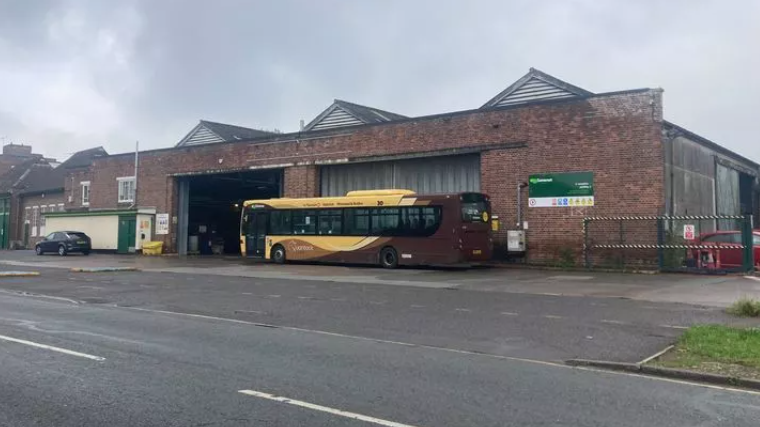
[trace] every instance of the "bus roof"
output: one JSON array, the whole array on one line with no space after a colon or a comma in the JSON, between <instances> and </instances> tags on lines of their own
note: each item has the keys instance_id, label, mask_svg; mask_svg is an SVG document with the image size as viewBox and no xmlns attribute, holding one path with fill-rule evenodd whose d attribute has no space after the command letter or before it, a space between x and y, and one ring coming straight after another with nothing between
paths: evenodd
<instances>
[{"instance_id":1,"label":"bus roof","mask_svg":"<svg viewBox=\"0 0 760 427\"><path fill-rule=\"evenodd\" d=\"M348 192L346 196L307 198L284 198L260 200L249 200L244 202L243 206L248 207L254 205L260 205L280 209L329 208L357 207L398 206L424 205L430 202L418 202L418 198L447 198L453 195L417 196L414 191L401 189L389 189L385 190L365 190Z\"/></svg>"}]
</instances>

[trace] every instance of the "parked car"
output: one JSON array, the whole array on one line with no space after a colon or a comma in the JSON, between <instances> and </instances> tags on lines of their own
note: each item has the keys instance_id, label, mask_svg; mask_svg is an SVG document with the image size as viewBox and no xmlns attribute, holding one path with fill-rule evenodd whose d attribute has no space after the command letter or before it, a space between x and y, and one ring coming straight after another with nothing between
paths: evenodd
<instances>
[{"instance_id":1,"label":"parked car","mask_svg":"<svg viewBox=\"0 0 760 427\"><path fill-rule=\"evenodd\" d=\"M705 233L700 236L697 244L709 246L716 246L726 249L720 251L720 261L722 266L726 268L734 268L742 267L743 252L741 248L742 236L740 231L716 231L718 232ZM754 266L760 266L760 230L753 230ZM697 257L699 250L695 250L695 257Z\"/></svg>"},{"instance_id":2,"label":"parked car","mask_svg":"<svg viewBox=\"0 0 760 427\"><path fill-rule=\"evenodd\" d=\"M77 231L60 231L51 233L38 243L36 244L35 249L37 255L41 255L47 252L57 253L63 257L69 253L79 252L85 255L89 255L91 248L91 238L84 233Z\"/></svg>"}]
</instances>

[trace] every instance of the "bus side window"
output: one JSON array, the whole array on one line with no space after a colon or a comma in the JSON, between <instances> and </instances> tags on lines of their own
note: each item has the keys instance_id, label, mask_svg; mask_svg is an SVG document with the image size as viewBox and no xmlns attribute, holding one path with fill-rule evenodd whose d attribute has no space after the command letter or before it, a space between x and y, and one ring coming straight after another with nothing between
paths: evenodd
<instances>
[{"instance_id":1,"label":"bus side window","mask_svg":"<svg viewBox=\"0 0 760 427\"><path fill-rule=\"evenodd\" d=\"M292 219L292 212L288 210L274 210L270 212L270 234L275 235L288 235L293 234Z\"/></svg>"},{"instance_id":2,"label":"bus side window","mask_svg":"<svg viewBox=\"0 0 760 427\"><path fill-rule=\"evenodd\" d=\"M434 234L440 226L441 218L441 211L440 207L423 207L422 210L422 220L423 234L427 236Z\"/></svg>"},{"instance_id":3,"label":"bus side window","mask_svg":"<svg viewBox=\"0 0 760 427\"><path fill-rule=\"evenodd\" d=\"M369 234L369 209L364 209L348 208L344 210L345 221L344 219L344 235L357 235L361 236Z\"/></svg>"},{"instance_id":4,"label":"bus side window","mask_svg":"<svg viewBox=\"0 0 760 427\"><path fill-rule=\"evenodd\" d=\"M318 234L323 235L340 235L342 231L342 210L338 209L332 209L326 210L319 211L318 222Z\"/></svg>"},{"instance_id":5,"label":"bus side window","mask_svg":"<svg viewBox=\"0 0 760 427\"><path fill-rule=\"evenodd\" d=\"M316 231L316 218L317 220L316 212L312 210L294 210L292 216L293 230L293 234L313 235Z\"/></svg>"},{"instance_id":6,"label":"bus side window","mask_svg":"<svg viewBox=\"0 0 760 427\"><path fill-rule=\"evenodd\" d=\"M371 229L371 234L377 236L381 235L390 236L399 234L400 218L400 209L396 208L378 208L372 210Z\"/></svg>"}]
</instances>

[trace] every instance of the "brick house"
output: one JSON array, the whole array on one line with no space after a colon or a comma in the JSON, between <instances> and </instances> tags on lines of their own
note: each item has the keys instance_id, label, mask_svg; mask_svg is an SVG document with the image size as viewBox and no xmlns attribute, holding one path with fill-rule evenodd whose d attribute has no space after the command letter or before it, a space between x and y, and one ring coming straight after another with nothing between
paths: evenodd
<instances>
[{"instance_id":1,"label":"brick house","mask_svg":"<svg viewBox=\"0 0 760 427\"><path fill-rule=\"evenodd\" d=\"M8 172L0 177L0 194L5 194L4 203L7 207L7 239L3 240L1 248L33 248L36 243L46 235L46 214L54 212L64 212L70 198L64 193L65 179L89 168L94 157L107 154L102 147L77 152L60 165L38 155L29 157L25 162L14 165Z\"/></svg>"},{"instance_id":2,"label":"brick house","mask_svg":"<svg viewBox=\"0 0 760 427\"><path fill-rule=\"evenodd\" d=\"M260 131L223 137L202 122L175 147L140 152L138 176L134 177L135 152L95 158L90 167L67 174L65 193L74 195L72 207L93 211L149 208L171 217L169 234L156 236L169 252L186 253L193 249L194 239L224 239L231 253L237 245L237 205L240 200L270 197L307 197L344 194L347 190L379 188L408 188L421 193L480 191L491 195L493 212L502 219L496 242L504 242L507 230L517 228L517 185L536 173L593 172L595 205L545 209L523 205L523 220L528 222L529 259L539 261L555 260L561 251L577 253L582 245L581 220L587 216L739 213L757 213L757 181L760 165L663 119L662 89L641 89L595 94L532 68L526 75L477 109L410 118L399 114L337 100L299 132L277 134ZM742 182L736 197L720 206L713 197L735 182ZM75 206L85 181L89 191L89 205ZM733 179L721 180L718 175L733 175ZM704 163L714 165L713 169L698 167ZM695 181L703 195L695 195Z\"/></svg>"}]
</instances>

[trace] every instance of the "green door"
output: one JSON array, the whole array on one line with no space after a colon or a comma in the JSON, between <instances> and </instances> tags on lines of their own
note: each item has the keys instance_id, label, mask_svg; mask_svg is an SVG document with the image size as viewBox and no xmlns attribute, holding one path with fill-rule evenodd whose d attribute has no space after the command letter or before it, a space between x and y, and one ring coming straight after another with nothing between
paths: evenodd
<instances>
[{"instance_id":1,"label":"green door","mask_svg":"<svg viewBox=\"0 0 760 427\"><path fill-rule=\"evenodd\" d=\"M10 198L0 198L0 249L7 249L9 240L9 230L10 204Z\"/></svg>"},{"instance_id":2,"label":"green door","mask_svg":"<svg viewBox=\"0 0 760 427\"><path fill-rule=\"evenodd\" d=\"M136 239L136 216L119 216L118 237L118 242L117 253L129 253L134 251Z\"/></svg>"}]
</instances>

